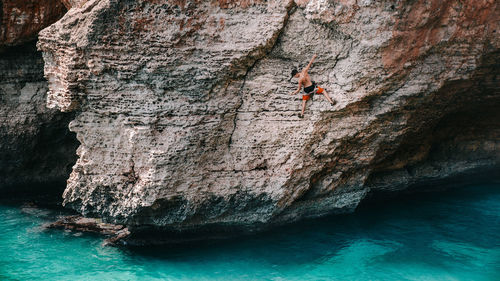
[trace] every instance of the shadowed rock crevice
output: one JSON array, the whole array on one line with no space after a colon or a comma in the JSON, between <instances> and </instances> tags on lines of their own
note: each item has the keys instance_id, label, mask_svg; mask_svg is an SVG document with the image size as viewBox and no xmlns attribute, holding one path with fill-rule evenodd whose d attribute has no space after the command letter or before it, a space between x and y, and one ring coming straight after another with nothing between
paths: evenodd
<instances>
[{"instance_id":1,"label":"shadowed rock crevice","mask_svg":"<svg viewBox=\"0 0 500 281\"><path fill-rule=\"evenodd\" d=\"M58 197L62 194L72 166L76 161L76 149L78 145L74 134L69 131L68 124L75 116L71 114L64 114L58 111L47 109L46 104L47 81L43 78L43 62L41 53L36 50L35 42L33 41L21 45L4 49L0 55L0 190L4 193L13 193L22 194L27 197L32 194L45 194L50 193Z\"/></svg>"},{"instance_id":2,"label":"shadowed rock crevice","mask_svg":"<svg viewBox=\"0 0 500 281\"><path fill-rule=\"evenodd\" d=\"M437 189L441 188L437 183L444 183L459 177L464 184L473 182L475 177L482 180L488 175L495 175L492 171L499 171L500 165L499 143L500 133L500 115L498 111L500 104L498 100L486 104L476 103L481 109L480 113L473 104L459 111L455 111L445 116L436 124L404 140L393 155L380 163L368 179L366 184L373 192L382 191L386 192L403 190L412 186L419 186L423 188L427 183L427 191L433 186ZM471 175L469 180L464 176ZM461 183L455 180L455 184Z\"/></svg>"},{"instance_id":3,"label":"shadowed rock crevice","mask_svg":"<svg viewBox=\"0 0 500 281\"><path fill-rule=\"evenodd\" d=\"M500 66L498 62L499 53L497 51L484 56L481 63L471 80L463 81L454 81L442 87L431 100L423 104L423 108L413 115L409 121L414 130L407 133L393 154L388 154L385 150L380 150L374 169L367 181L367 186L374 190L402 190L408 186L417 185L424 186L426 182L432 183L438 180L444 180L449 177L461 177L463 173L481 175L481 169L490 174L492 169L497 169L500 165L500 112L499 84ZM433 112L438 113L433 119Z\"/></svg>"}]
</instances>

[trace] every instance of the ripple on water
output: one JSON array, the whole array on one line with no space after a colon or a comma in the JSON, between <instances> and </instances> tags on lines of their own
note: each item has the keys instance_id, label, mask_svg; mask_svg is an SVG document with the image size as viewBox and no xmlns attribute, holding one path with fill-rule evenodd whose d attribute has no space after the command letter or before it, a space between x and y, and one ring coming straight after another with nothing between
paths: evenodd
<instances>
[{"instance_id":1,"label":"ripple on water","mask_svg":"<svg viewBox=\"0 0 500 281\"><path fill-rule=\"evenodd\" d=\"M457 189L445 192L399 198L390 204L385 203L363 208L353 215L333 217L306 222L273 230L259 235L232 240L194 245L190 247L163 247L132 249L121 249L102 246L102 238L93 235L42 229L41 225L55 215L46 210L0 205L0 280L219 280L224 279L253 280L257 279L274 280L492 280L500 280L500 184L491 184Z\"/></svg>"}]
</instances>

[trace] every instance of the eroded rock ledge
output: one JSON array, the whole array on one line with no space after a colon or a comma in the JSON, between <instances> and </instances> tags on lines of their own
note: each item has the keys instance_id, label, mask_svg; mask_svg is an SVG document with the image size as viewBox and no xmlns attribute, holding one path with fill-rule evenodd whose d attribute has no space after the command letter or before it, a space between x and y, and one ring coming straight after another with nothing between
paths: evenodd
<instances>
[{"instance_id":1,"label":"eroded rock ledge","mask_svg":"<svg viewBox=\"0 0 500 281\"><path fill-rule=\"evenodd\" d=\"M91 0L72 8L61 20L41 32L39 46L45 59L45 75L49 82L48 106L76 114L70 126L80 142L77 159L64 194L64 204L85 215L102 217L105 221L127 225L132 233L150 229L161 231L253 230L272 225L339 212L352 211L371 190L400 190L412 184L456 175L480 168L499 166L499 51L500 42L498 32L499 5L493 1L266 1L141 1ZM295 66L306 63L313 53L319 54L311 75L339 102L333 108L318 96L309 104L305 119L298 119L299 98L287 95L297 86L289 81L289 72Z\"/></svg>"}]
</instances>

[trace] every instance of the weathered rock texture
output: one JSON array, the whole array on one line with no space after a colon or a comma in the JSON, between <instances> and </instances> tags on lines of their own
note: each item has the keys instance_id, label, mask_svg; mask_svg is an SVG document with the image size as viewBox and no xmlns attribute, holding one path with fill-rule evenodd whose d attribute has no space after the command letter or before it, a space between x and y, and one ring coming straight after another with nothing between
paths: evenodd
<instances>
[{"instance_id":1,"label":"weathered rock texture","mask_svg":"<svg viewBox=\"0 0 500 281\"><path fill-rule=\"evenodd\" d=\"M141 1L91 0L72 9L59 21L40 33L39 48L44 52L45 74L49 81L48 106L77 113L70 126L80 142L78 157L64 193L64 204L86 215L103 217L106 221L125 224L133 231L148 225L163 230L189 230L234 227L249 229L337 212L352 211L371 190L399 190L411 185L485 168L499 167L499 39L498 32L499 6L496 1L369 1L187 1ZM305 65L314 52L319 55L310 74L338 103L333 109L321 96L309 103L305 119L299 119L300 98L287 95L297 86L289 80L290 69L300 64Z\"/></svg>"},{"instance_id":2,"label":"weathered rock texture","mask_svg":"<svg viewBox=\"0 0 500 281\"><path fill-rule=\"evenodd\" d=\"M0 50L8 46L18 45L35 39L39 31L61 18L67 10L61 1L57 0L2 0L0 3Z\"/></svg>"},{"instance_id":3,"label":"weathered rock texture","mask_svg":"<svg viewBox=\"0 0 500 281\"><path fill-rule=\"evenodd\" d=\"M43 61L41 53L36 50L35 41L6 49L0 54L0 189L2 193L28 191L36 193L56 191L60 192L64 189L67 178L76 159L75 152L78 144L74 135L68 129L69 121L73 118L72 114L64 114L56 110L46 108L46 102L47 82L43 76Z\"/></svg>"},{"instance_id":4,"label":"weathered rock texture","mask_svg":"<svg viewBox=\"0 0 500 281\"><path fill-rule=\"evenodd\" d=\"M50 194L62 191L66 185L67 178L76 159L75 152L78 144L73 133L69 132L68 125L73 116L46 107L47 82L43 75L44 65L41 52L37 51L35 39L39 31L62 17L67 10L59 0L48 1L0 1L0 189L4 195L8 192L28 194Z\"/></svg>"}]
</instances>

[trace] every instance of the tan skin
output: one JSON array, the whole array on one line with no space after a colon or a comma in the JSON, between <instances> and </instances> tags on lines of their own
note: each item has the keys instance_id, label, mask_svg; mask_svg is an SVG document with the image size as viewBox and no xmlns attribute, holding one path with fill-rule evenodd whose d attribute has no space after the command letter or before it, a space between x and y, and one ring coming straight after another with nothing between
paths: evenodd
<instances>
[{"instance_id":1,"label":"tan skin","mask_svg":"<svg viewBox=\"0 0 500 281\"><path fill-rule=\"evenodd\" d=\"M308 65L294 76L294 78L298 78L298 86L297 90L291 93L291 95L295 95L295 94L299 93L302 87L308 87L312 85L313 84L309 75L308 72L317 55L315 54L310 61ZM327 100L333 105L335 104L331 99L325 89L322 93ZM302 108L301 115L299 116L303 117L305 111L306 105L307 100L303 100L302 103Z\"/></svg>"}]
</instances>

